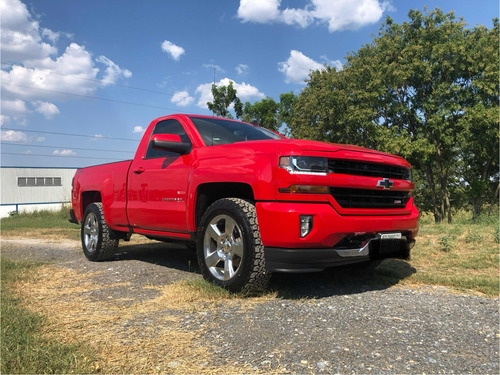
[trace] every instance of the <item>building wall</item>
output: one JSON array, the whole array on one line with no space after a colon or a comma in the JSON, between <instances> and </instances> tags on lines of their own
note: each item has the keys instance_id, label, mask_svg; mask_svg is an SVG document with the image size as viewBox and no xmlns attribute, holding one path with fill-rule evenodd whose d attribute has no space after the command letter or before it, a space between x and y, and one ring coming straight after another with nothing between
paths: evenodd
<instances>
[{"instance_id":1,"label":"building wall","mask_svg":"<svg viewBox=\"0 0 500 375\"><path fill-rule=\"evenodd\" d=\"M76 168L34 168L12 167L0 167L0 183L0 217L6 217L11 211L29 211L45 209L56 210L60 208L63 203L69 203L71 199L71 184Z\"/></svg>"}]
</instances>

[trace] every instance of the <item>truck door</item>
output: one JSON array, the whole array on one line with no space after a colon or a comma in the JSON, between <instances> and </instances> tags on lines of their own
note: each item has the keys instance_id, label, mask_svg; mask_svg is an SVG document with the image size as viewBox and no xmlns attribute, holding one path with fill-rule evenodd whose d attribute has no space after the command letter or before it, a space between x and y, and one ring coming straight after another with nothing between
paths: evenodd
<instances>
[{"instance_id":1,"label":"truck door","mask_svg":"<svg viewBox=\"0 0 500 375\"><path fill-rule=\"evenodd\" d=\"M128 216L130 224L137 229L183 233L187 233L187 219L186 215L187 205L187 193L189 172L191 167L191 154L183 155L165 150L153 149L151 140L154 134L175 134L180 136L182 142L191 143L188 135L182 124L177 119L168 119L157 123L153 131L144 157L136 157L133 161L129 172L128 197Z\"/></svg>"}]
</instances>

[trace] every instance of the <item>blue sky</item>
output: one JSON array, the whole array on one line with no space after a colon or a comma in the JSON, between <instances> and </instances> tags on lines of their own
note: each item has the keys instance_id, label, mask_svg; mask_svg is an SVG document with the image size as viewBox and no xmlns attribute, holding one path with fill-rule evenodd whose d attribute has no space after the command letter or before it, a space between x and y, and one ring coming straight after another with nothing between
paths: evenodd
<instances>
[{"instance_id":1,"label":"blue sky","mask_svg":"<svg viewBox=\"0 0 500 375\"><path fill-rule=\"evenodd\" d=\"M346 54L371 41L385 18L389 16L399 23L406 21L409 9L440 8L446 12L453 11L471 26L483 24L491 29L493 17L499 17L498 0L445 0L441 1L375 0L200 0L171 1L153 0L136 1L0 0L1 28L1 165L8 166L78 167L132 158L143 131L154 118L174 113L210 114L206 106L214 76L217 83L227 84L231 79L243 102L254 102L268 95L278 101L280 93L292 91L299 94L310 70L321 68L324 63L341 69Z\"/></svg>"}]
</instances>

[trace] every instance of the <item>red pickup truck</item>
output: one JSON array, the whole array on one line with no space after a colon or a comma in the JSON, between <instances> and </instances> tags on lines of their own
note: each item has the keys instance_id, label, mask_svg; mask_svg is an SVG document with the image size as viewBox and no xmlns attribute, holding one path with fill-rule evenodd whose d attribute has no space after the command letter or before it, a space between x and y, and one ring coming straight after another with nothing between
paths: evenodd
<instances>
[{"instance_id":1,"label":"red pickup truck","mask_svg":"<svg viewBox=\"0 0 500 375\"><path fill-rule=\"evenodd\" d=\"M89 260L98 261L113 258L120 239L127 240L135 233L159 240L179 240L195 244L201 273L207 280L233 291L253 291L265 287L272 272L304 272L321 271L327 267L352 263L368 263L389 257L408 258L418 231L419 214L412 197L411 166L400 157L355 146L289 139L256 125L214 117L178 114L154 119L145 132L133 160L78 169L73 180L71 221L81 225L81 239L84 253Z\"/></svg>"}]
</instances>

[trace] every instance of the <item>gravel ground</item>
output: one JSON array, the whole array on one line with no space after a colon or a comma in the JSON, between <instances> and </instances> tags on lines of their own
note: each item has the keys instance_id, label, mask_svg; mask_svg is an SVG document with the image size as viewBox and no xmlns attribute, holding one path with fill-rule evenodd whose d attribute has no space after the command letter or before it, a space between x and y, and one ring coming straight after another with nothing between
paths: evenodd
<instances>
[{"instance_id":1,"label":"gravel ground","mask_svg":"<svg viewBox=\"0 0 500 375\"><path fill-rule=\"evenodd\" d=\"M188 331L197 330L200 339L216 348L212 355L213 363L249 364L258 372L279 368L281 372L306 373L394 373L499 374L499 300L452 293L444 287L410 288L359 278L350 271L332 270L318 274L292 275L273 275L271 287L278 296L248 307L245 302L211 305L210 309L188 309L180 312L179 328ZM107 301L127 297L139 301L156 297L159 291L145 286L161 286L180 280L200 277L194 252L187 250L181 245L168 245L160 243L121 245L115 261L96 263L86 261L77 242L45 242L41 240L22 240L1 239L2 256L15 260L32 260L52 263L83 273L92 273L92 281L104 287L91 293L91 299ZM141 316L141 320L154 324L155 316ZM409 274L416 271L404 262ZM106 284L124 284L106 289Z\"/></svg>"}]
</instances>

